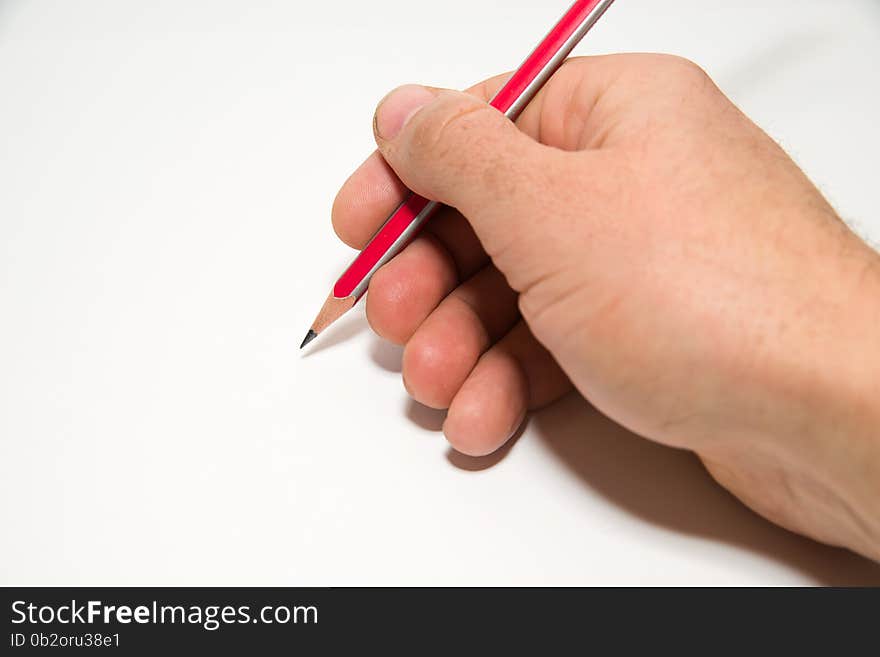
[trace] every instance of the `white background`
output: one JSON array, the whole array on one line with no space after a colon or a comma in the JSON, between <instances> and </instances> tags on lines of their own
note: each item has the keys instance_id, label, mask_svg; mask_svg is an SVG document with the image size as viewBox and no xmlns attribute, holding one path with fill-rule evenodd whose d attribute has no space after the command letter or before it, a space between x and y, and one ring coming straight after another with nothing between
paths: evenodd
<instances>
[{"instance_id":1,"label":"white background","mask_svg":"<svg viewBox=\"0 0 880 657\"><path fill-rule=\"evenodd\" d=\"M132 1L0 2L0 584L745 584L880 583L880 568L845 552L817 545L768 525L711 483L692 457L649 444L611 425L574 397L534 417L518 442L498 457L473 461L450 452L438 430L443 416L408 402L399 379L400 351L375 339L358 309L301 357L298 343L335 277L352 254L333 236L328 213L337 186L372 148L370 124L375 102L394 85L414 81L457 88L517 65L565 8L566 0L491 0L303 2ZM788 148L846 218L864 234L880 238L876 158L880 148L880 2L865 0L619 0L577 52L660 51L682 54L702 63L731 97Z\"/></svg>"}]
</instances>

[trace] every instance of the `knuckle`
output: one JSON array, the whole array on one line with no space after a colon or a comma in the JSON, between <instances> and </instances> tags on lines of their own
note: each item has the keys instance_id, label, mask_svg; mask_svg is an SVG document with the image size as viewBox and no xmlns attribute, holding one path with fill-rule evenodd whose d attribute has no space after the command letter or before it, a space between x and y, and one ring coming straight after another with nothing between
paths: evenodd
<instances>
[{"instance_id":1,"label":"knuckle","mask_svg":"<svg viewBox=\"0 0 880 657\"><path fill-rule=\"evenodd\" d=\"M500 193L512 193L522 182L520 172L522 164L509 157L509 148L499 148L501 144L510 144L517 135L510 134L518 129L513 124L490 105L480 102L464 102L456 98L453 102L443 104L415 126L411 144L410 159L416 166L443 174L434 178L435 192L441 195L450 194L455 190L443 188L458 180L474 178L483 188Z\"/></svg>"},{"instance_id":2,"label":"knuckle","mask_svg":"<svg viewBox=\"0 0 880 657\"><path fill-rule=\"evenodd\" d=\"M465 144L470 144L475 140L485 139L483 127L495 118L490 115L497 112L486 103L457 99L441 103L428 114L423 117L414 128L411 146L414 156L445 159L456 158Z\"/></svg>"},{"instance_id":3,"label":"knuckle","mask_svg":"<svg viewBox=\"0 0 880 657\"><path fill-rule=\"evenodd\" d=\"M690 85L703 84L709 81L709 75L700 65L689 59L678 55L658 55L660 65L665 73L664 77L670 80Z\"/></svg>"}]
</instances>

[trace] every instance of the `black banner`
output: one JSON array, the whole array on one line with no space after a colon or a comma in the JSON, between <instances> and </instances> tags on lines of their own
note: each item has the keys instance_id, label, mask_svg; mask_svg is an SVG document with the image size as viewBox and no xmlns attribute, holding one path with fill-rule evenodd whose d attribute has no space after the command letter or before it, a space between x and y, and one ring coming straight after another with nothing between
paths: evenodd
<instances>
[{"instance_id":1,"label":"black banner","mask_svg":"<svg viewBox=\"0 0 880 657\"><path fill-rule=\"evenodd\" d=\"M16 655L37 652L150 655L214 651L248 654L346 654L387 650L412 654L450 649L454 654L531 648L539 654L581 652L624 654L639 651L696 649L702 652L733 648L764 653L771 644L788 651L796 646L839 652L873 647L880 618L880 589L732 589L307 589L281 588L1 588L5 631L2 654Z\"/></svg>"}]
</instances>

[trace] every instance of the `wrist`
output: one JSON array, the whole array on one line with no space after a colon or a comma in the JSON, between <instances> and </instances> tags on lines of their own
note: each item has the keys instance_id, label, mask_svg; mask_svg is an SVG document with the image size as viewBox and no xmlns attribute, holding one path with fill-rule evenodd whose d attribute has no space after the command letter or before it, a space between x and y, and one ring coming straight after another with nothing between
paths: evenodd
<instances>
[{"instance_id":1,"label":"wrist","mask_svg":"<svg viewBox=\"0 0 880 657\"><path fill-rule=\"evenodd\" d=\"M852 236L848 249L837 243L839 257L814 259L795 278L797 285L773 292L778 303L788 305L778 313L787 320L773 335L765 335L759 367L744 394L748 401L721 441L704 443L699 453L715 477L751 507L775 523L828 544L845 547L880 562L880 257Z\"/></svg>"},{"instance_id":2,"label":"wrist","mask_svg":"<svg viewBox=\"0 0 880 657\"><path fill-rule=\"evenodd\" d=\"M871 251L859 284L861 302L854 312L858 335L846 349L851 365L842 375L851 375L851 381L841 383L847 402L844 407L841 425L848 434L852 471L850 476L840 484L852 489L854 511L861 517L866 545L862 552L880 562L880 255Z\"/></svg>"},{"instance_id":3,"label":"wrist","mask_svg":"<svg viewBox=\"0 0 880 657\"><path fill-rule=\"evenodd\" d=\"M811 348L802 354L813 364L810 391L805 400L809 410L789 438L791 446L801 452L791 457L800 460L809 476L819 483L816 504L828 503L834 510L837 527L832 528L835 534L844 539L838 542L880 562L880 256L861 244L857 258L848 258L843 268L845 273L833 291L837 313L826 321L831 331L817 330L811 334Z\"/></svg>"}]
</instances>

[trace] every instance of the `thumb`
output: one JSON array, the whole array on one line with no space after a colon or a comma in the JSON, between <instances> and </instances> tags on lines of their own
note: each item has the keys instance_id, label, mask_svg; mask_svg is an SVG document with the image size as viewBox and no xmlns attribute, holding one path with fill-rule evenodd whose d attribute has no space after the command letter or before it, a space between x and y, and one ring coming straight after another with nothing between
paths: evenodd
<instances>
[{"instance_id":1,"label":"thumb","mask_svg":"<svg viewBox=\"0 0 880 657\"><path fill-rule=\"evenodd\" d=\"M559 157L556 151L541 145L523 133L499 111L477 98L464 93L411 85L397 88L381 102L374 117L375 138L383 157L406 185L420 195L455 207L466 216L489 255L495 257L514 243L529 239L535 214L550 188Z\"/></svg>"}]
</instances>

